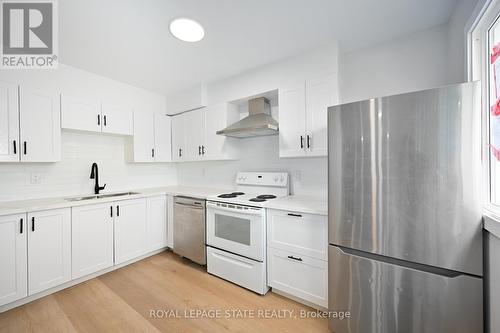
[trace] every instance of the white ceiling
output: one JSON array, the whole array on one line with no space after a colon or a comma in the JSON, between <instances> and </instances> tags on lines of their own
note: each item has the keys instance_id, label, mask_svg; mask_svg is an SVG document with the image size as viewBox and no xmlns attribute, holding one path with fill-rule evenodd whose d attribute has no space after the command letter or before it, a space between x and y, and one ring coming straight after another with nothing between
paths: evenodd
<instances>
[{"instance_id":1,"label":"white ceiling","mask_svg":"<svg viewBox=\"0 0 500 333\"><path fill-rule=\"evenodd\" d=\"M354 50L415 31L446 23L457 0L64 0L59 2L60 59L62 63L70 65L134 85L162 93L172 92L199 82L209 82L236 74L255 67L303 52L337 39L344 50ZM206 33L205 39L195 44L184 43L172 37L167 29L170 22L175 17L188 17L196 20L204 26Z\"/></svg>"}]
</instances>

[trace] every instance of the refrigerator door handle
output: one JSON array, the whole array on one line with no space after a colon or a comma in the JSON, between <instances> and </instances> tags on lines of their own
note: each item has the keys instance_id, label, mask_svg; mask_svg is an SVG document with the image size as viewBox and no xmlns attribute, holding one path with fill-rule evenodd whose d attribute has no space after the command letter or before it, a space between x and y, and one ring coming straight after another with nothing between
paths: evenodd
<instances>
[{"instance_id":1,"label":"refrigerator door handle","mask_svg":"<svg viewBox=\"0 0 500 333\"><path fill-rule=\"evenodd\" d=\"M454 278L463 275L481 278L481 276L479 276L462 272L447 269L409 261L390 257L359 250L336 245L333 245L344 254L355 256L372 260L393 265L417 270L420 271L434 274L451 278Z\"/></svg>"}]
</instances>

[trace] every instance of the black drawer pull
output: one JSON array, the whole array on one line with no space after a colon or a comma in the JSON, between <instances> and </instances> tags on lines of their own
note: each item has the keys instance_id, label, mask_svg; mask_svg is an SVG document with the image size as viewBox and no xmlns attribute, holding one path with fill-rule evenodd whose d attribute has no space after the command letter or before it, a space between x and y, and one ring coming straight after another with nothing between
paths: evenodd
<instances>
[{"instance_id":1,"label":"black drawer pull","mask_svg":"<svg viewBox=\"0 0 500 333\"><path fill-rule=\"evenodd\" d=\"M105 114L103 118L104 120L104 126L107 126L107 117Z\"/></svg>"},{"instance_id":2,"label":"black drawer pull","mask_svg":"<svg viewBox=\"0 0 500 333\"><path fill-rule=\"evenodd\" d=\"M120 215L120 209L118 204L117 206L117 214L118 218Z\"/></svg>"},{"instance_id":3,"label":"black drawer pull","mask_svg":"<svg viewBox=\"0 0 500 333\"><path fill-rule=\"evenodd\" d=\"M23 143L24 148L23 146L24 150L24 155L28 154L27 153L27 144L25 140Z\"/></svg>"},{"instance_id":4,"label":"black drawer pull","mask_svg":"<svg viewBox=\"0 0 500 333\"><path fill-rule=\"evenodd\" d=\"M20 221L20 234L23 234L23 218L21 218Z\"/></svg>"},{"instance_id":5,"label":"black drawer pull","mask_svg":"<svg viewBox=\"0 0 500 333\"><path fill-rule=\"evenodd\" d=\"M152 156L154 159L155 154L154 147L152 150Z\"/></svg>"},{"instance_id":6,"label":"black drawer pull","mask_svg":"<svg viewBox=\"0 0 500 333\"><path fill-rule=\"evenodd\" d=\"M290 216L295 217L302 217L302 215L300 214L289 213L286 215Z\"/></svg>"},{"instance_id":7,"label":"black drawer pull","mask_svg":"<svg viewBox=\"0 0 500 333\"><path fill-rule=\"evenodd\" d=\"M99 127L101 123L100 120L100 115L97 115L97 123Z\"/></svg>"},{"instance_id":8,"label":"black drawer pull","mask_svg":"<svg viewBox=\"0 0 500 333\"><path fill-rule=\"evenodd\" d=\"M17 153L17 147L16 140L13 140L13 151L16 156Z\"/></svg>"},{"instance_id":9,"label":"black drawer pull","mask_svg":"<svg viewBox=\"0 0 500 333\"><path fill-rule=\"evenodd\" d=\"M297 257L292 256L288 256L289 259L292 259L298 261L302 261L302 259Z\"/></svg>"},{"instance_id":10,"label":"black drawer pull","mask_svg":"<svg viewBox=\"0 0 500 333\"><path fill-rule=\"evenodd\" d=\"M113 217L113 206L110 206L110 216Z\"/></svg>"},{"instance_id":11,"label":"black drawer pull","mask_svg":"<svg viewBox=\"0 0 500 333\"><path fill-rule=\"evenodd\" d=\"M310 140L310 135L307 135L307 148L310 148L311 147L310 143L311 139Z\"/></svg>"},{"instance_id":12,"label":"black drawer pull","mask_svg":"<svg viewBox=\"0 0 500 333\"><path fill-rule=\"evenodd\" d=\"M304 147L303 137L301 134L300 139L300 148L303 149Z\"/></svg>"},{"instance_id":13,"label":"black drawer pull","mask_svg":"<svg viewBox=\"0 0 500 333\"><path fill-rule=\"evenodd\" d=\"M35 217L32 217L32 232L36 231L35 230Z\"/></svg>"}]
</instances>

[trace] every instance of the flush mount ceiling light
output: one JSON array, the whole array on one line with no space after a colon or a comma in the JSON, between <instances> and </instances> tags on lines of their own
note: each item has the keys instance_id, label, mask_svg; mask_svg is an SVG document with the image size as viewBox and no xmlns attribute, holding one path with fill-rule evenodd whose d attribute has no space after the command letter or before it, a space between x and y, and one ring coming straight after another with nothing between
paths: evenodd
<instances>
[{"instance_id":1,"label":"flush mount ceiling light","mask_svg":"<svg viewBox=\"0 0 500 333\"><path fill-rule=\"evenodd\" d=\"M173 20L170 24L169 29L173 36L182 41L189 42L197 42L203 39L205 34L203 27L197 22L193 20L186 18L178 18Z\"/></svg>"}]
</instances>

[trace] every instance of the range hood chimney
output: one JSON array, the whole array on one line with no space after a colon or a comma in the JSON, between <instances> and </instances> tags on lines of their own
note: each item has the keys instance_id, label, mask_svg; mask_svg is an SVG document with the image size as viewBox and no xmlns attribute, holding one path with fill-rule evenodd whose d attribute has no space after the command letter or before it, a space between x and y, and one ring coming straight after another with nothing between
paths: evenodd
<instances>
[{"instance_id":1,"label":"range hood chimney","mask_svg":"<svg viewBox=\"0 0 500 333\"><path fill-rule=\"evenodd\" d=\"M260 97L249 100L249 115L246 117L222 130L216 132L216 134L239 138L274 135L278 134L278 122L271 117L271 113L269 100L264 97Z\"/></svg>"}]
</instances>

